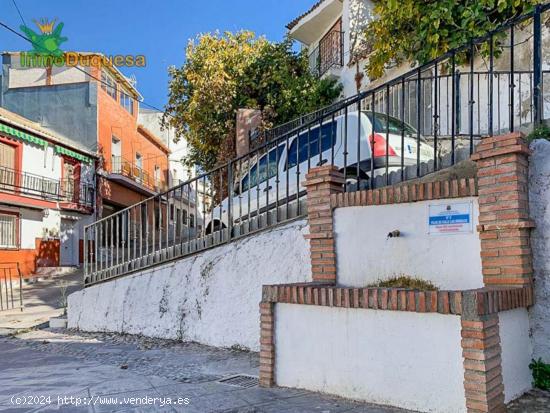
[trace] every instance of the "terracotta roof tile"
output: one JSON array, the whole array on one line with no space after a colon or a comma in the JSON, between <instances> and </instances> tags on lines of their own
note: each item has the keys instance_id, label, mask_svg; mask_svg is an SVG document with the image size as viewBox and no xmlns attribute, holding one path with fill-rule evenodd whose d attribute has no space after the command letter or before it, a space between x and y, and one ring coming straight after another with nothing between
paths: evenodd
<instances>
[{"instance_id":1,"label":"terracotta roof tile","mask_svg":"<svg viewBox=\"0 0 550 413\"><path fill-rule=\"evenodd\" d=\"M308 11L297 17L285 26L289 30L290 30L296 26L298 24L301 19L308 15L321 5L325 0L320 0L314 4Z\"/></svg>"}]
</instances>

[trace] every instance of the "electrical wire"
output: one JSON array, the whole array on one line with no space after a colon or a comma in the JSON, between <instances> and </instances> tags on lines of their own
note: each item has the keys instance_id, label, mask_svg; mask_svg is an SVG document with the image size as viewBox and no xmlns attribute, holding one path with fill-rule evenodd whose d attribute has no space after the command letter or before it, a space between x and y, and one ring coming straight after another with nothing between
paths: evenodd
<instances>
[{"instance_id":1,"label":"electrical wire","mask_svg":"<svg viewBox=\"0 0 550 413\"><path fill-rule=\"evenodd\" d=\"M27 25L18 6L16 2L16 0L12 0L13 3L19 15L22 22L26 27Z\"/></svg>"},{"instance_id":2,"label":"electrical wire","mask_svg":"<svg viewBox=\"0 0 550 413\"><path fill-rule=\"evenodd\" d=\"M11 32L21 38L27 41L32 45L42 50L47 51L43 47L37 44L27 37L18 32L17 31L1 21L0 22L0 26ZM111 85L101 79L96 77L85 70L81 68L77 65L73 66L73 67L86 75L91 78L108 87L113 87ZM141 101L132 96L128 96L134 101L140 103L145 106L160 112L164 112L163 110L142 100Z\"/></svg>"}]
</instances>

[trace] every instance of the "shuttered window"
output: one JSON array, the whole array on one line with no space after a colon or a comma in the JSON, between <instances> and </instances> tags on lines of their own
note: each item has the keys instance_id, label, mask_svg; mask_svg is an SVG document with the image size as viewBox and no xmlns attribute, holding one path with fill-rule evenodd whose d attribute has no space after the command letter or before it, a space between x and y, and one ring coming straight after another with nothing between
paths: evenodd
<instances>
[{"instance_id":1,"label":"shuttered window","mask_svg":"<svg viewBox=\"0 0 550 413\"><path fill-rule=\"evenodd\" d=\"M15 182L15 147L2 142L0 142L0 189L13 189Z\"/></svg>"},{"instance_id":2,"label":"shuttered window","mask_svg":"<svg viewBox=\"0 0 550 413\"><path fill-rule=\"evenodd\" d=\"M17 247L17 215L6 214L0 213L0 248L13 248Z\"/></svg>"}]
</instances>

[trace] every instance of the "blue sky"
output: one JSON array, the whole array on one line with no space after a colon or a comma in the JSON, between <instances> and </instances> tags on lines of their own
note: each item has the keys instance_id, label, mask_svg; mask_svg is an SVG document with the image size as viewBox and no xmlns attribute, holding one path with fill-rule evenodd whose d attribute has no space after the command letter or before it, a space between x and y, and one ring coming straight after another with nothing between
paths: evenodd
<instances>
[{"instance_id":1,"label":"blue sky","mask_svg":"<svg viewBox=\"0 0 550 413\"><path fill-rule=\"evenodd\" d=\"M32 29L37 29L32 20L44 17L51 19L56 18L64 23L63 35L69 38L62 46L62 50L93 51L102 52L108 55L121 54L144 54L147 59L147 68L120 68L127 75L135 75L138 81L137 86L146 102L161 108L166 102L168 77L166 68L170 65L180 66L184 61L185 46L188 39L201 32L247 29L266 36L270 40L281 40L286 31L284 26L295 17L307 10L317 0L213 0L209 1L177 0L97 0L92 2L80 0L15 0L26 22ZM0 0L0 21L20 31L21 20L11 0ZM0 27L0 50L31 50L30 46L22 39Z\"/></svg>"}]
</instances>

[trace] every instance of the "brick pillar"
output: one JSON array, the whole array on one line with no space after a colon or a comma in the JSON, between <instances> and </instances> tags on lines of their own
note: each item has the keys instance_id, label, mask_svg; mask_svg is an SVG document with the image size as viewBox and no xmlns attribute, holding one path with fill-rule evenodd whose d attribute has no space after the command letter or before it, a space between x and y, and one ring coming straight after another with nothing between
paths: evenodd
<instances>
[{"instance_id":1,"label":"brick pillar","mask_svg":"<svg viewBox=\"0 0 550 413\"><path fill-rule=\"evenodd\" d=\"M272 387L274 384L274 367L275 360L274 337L274 304L270 302L260 302L260 328L261 332L260 339L260 364L259 383L261 387Z\"/></svg>"},{"instance_id":2,"label":"brick pillar","mask_svg":"<svg viewBox=\"0 0 550 413\"><path fill-rule=\"evenodd\" d=\"M481 254L484 282L486 286L525 285L531 283L533 274L531 249L529 240L530 230L535 224L529 219L528 196L528 157L530 152L521 133L512 133L507 135L484 138L477 148L472 158L478 165L479 223L478 229L481 241Z\"/></svg>"},{"instance_id":3,"label":"brick pillar","mask_svg":"<svg viewBox=\"0 0 550 413\"><path fill-rule=\"evenodd\" d=\"M468 413L497 413L506 411L504 400L504 389L501 365L501 351L499 331L499 322L498 313L478 318L474 320L462 319L462 345L464 361L464 383L467 409Z\"/></svg>"},{"instance_id":4,"label":"brick pillar","mask_svg":"<svg viewBox=\"0 0 550 413\"><path fill-rule=\"evenodd\" d=\"M310 242L310 249L312 273L313 281L324 282L336 282L336 256L333 231L333 222L332 209L330 201L330 195L343 192L344 177L342 173L338 171L338 168L332 165L327 165L319 167L313 168L306 175L306 180L303 184L307 189L307 203L309 228L310 232L306 237Z\"/></svg>"}]
</instances>

